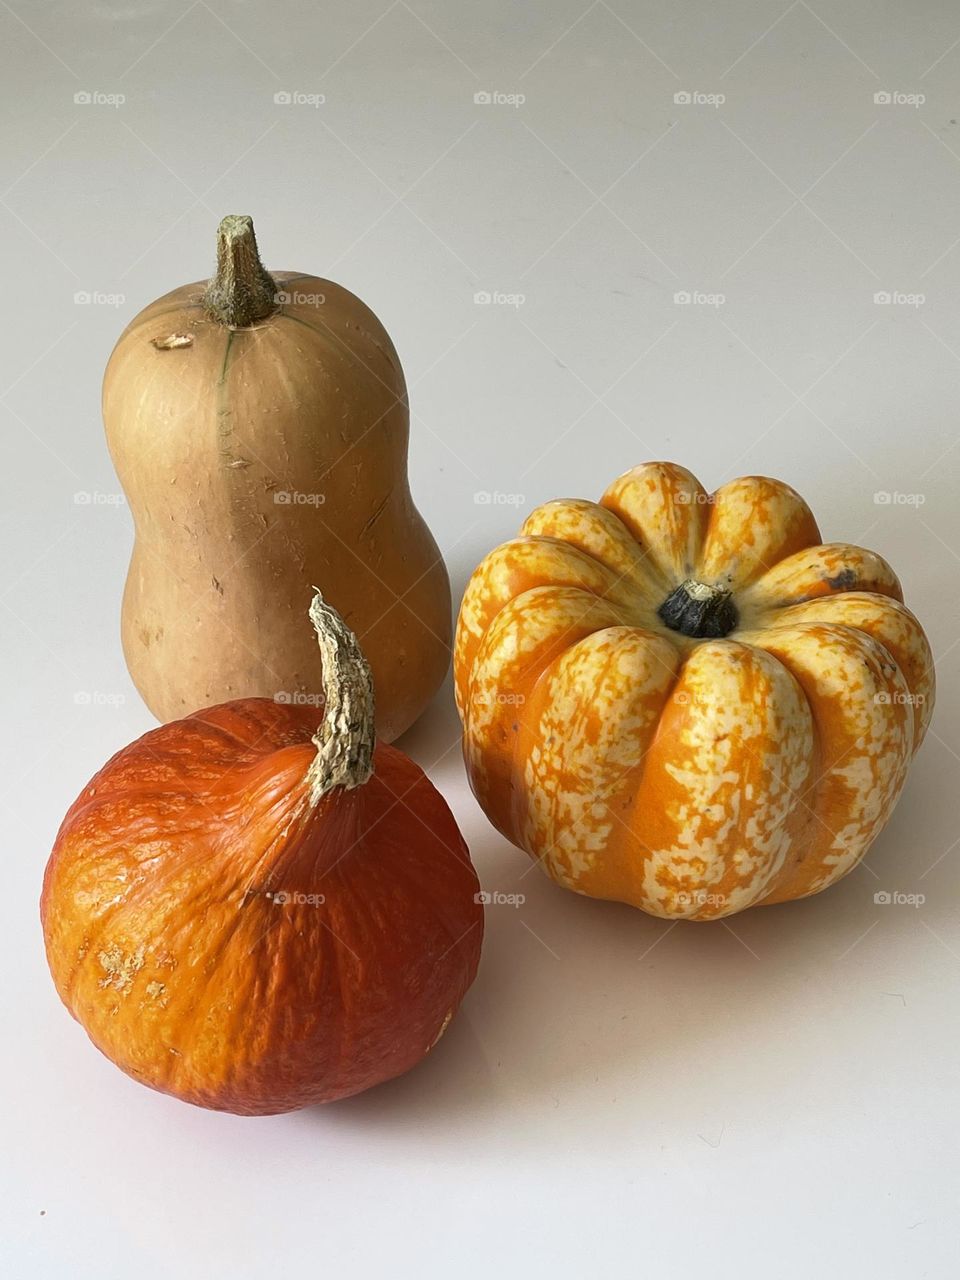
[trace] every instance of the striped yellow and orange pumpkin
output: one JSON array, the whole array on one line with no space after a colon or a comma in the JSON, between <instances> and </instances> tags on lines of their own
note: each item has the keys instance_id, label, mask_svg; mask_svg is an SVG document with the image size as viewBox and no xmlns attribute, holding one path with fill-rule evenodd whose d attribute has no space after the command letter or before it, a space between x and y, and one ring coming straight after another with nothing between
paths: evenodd
<instances>
[{"instance_id":1,"label":"striped yellow and orange pumpkin","mask_svg":"<svg viewBox=\"0 0 960 1280\"><path fill-rule=\"evenodd\" d=\"M663 918L709 919L817 893L855 868L891 814L933 710L935 674L923 628L904 605L897 576L880 556L852 545L824 544L804 499L785 483L761 477L738 478L709 495L691 473L674 464L649 462L615 480L598 504L581 500L550 501L530 514L517 537L491 552L472 575L460 610L455 653L456 692L470 784L489 819L558 883L587 896L624 901Z\"/></svg>"}]
</instances>

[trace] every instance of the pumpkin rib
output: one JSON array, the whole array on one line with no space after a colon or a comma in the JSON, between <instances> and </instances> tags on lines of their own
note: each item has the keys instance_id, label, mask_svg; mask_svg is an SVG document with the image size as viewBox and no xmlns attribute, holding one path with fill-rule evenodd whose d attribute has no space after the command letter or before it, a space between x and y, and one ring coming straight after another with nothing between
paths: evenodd
<instances>
[{"instance_id":1,"label":"pumpkin rib","mask_svg":"<svg viewBox=\"0 0 960 1280\"><path fill-rule=\"evenodd\" d=\"M643 844L648 851L639 878L624 883L631 887L627 900L656 915L702 920L735 914L760 900L806 822L795 800L801 784L810 776L811 719L797 682L784 666L754 646L727 638L705 642L688 654L647 759L631 817L643 816Z\"/></svg>"},{"instance_id":2,"label":"pumpkin rib","mask_svg":"<svg viewBox=\"0 0 960 1280\"><path fill-rule=\"evenodd\" d=\"M687 469L671 463L648 463L632 469L612 483L601 497L599 505L613 513L633 538L649 553L652 565L657 569L664 596L672 583L691 575L700 553L706 529L708 497L699 482Z\"/></svg>"},{"instance_id":3,"label":"pumpkin rib","mask_svg":"<svg viewBox=\"0 0 960 1280\"><path fill-rule=\"evenodd\" d=\"M662 630L653 610L633 588L628 594L617 591L628 576L586 549L564 539L540 534L523 534L497 548L485 558L469 583L460 608L454 644L455 696L461 717L467 693L463 686L463 672L474 672L479 647L502 608L528 591L543 587L573 587L600 598L614 598L620 606L648 616L642 629L658 632ZM596 573L585 581L584 574L573 573L573 566L588 569L597 564L607 577L606 587ZM533 561L530 567L512 563L517 557ZM523 587L512 580L523 571ZM494 582L502 580L502 588L494 591ZM495 608L487 607L492 598Z\"/></svg>"},{"instance_id":4,"label":"pumpkin rib","mask_svg":"<svg viewBox=\"0 0 960 1280\"><path fill-rule=\"evenodd\" d=\"M860 862L887 819L903 785L912 753L913 733L912 710L908 703L878 701L877 694L906 688L906 682L888 651L868 634L839 624L810 622L760 635L755 642L780 660L806 691L820 735L822 751L817 777L801 798L812 795L810 804L820 821L809 848L797 858L765 901L770 904L819 892L852 871ZM867 682L874 691L869 711ZM882 771L876 758L884 760Z\"/></svg>"},{"instance_id":5,"label":"pumpkin rib","mask_svg":"<svg viewBox=\"0 0 960 1280\"><path fill-rule=\"evenodd\" d=\"M664 638L636 627L616 625L591 632L564 650L539 672L524 707L525 716L511 752L511 771L518 783L513 792L517 800L528 799L534 804L513 811L513 826L523 847L536 858L536 849L546 843L542 859L552 878L575 889L580 875L588 872L584 843L601 847L590 817L600 829L609 824L597 807L607 810L624 792L637 789L637 774L652 743L662 708L674 684L681 657ZM597 774L615 773L601 791ZM568 822L572 825L575 844L566 839ZM557 811L564 804L569 812L565 820ZM579 808L581 819L570 816Z\"/></svg>"},{"instance_id":6,"label":"pumpkin rib","mask_svg":"<svg viewBox=\"0 0 960 1280\"><path fill-rule=\"evenodd\" d=\"M929 643L915 615L901 602L892 597L870 592L848 592L774 610L757 621L763 629L774 630L806 621L836 622L863 632L883 646L899 669L908 687L915 713L914 754L922 743L931 717L935 698L935 669Z\"/></svg>"},{"instance_id":7,"label":"pumpkin rib","mask_svg":"<svg viewBox=\"0 0 960 1280\"><path fill-rule=\"evenodd\" d=\"M462 636L464 645L469 645L470 638L481 639L505 605L525 592L542 586L575 587L596 596L610 595L617 591L625 575L617 575L611 567L586 551L563 540L539 535L526 535L503 544L486 557L475 579L475 586L466 592L461 608L458 639ZM624 594L616 598L625 608L631 605L631 596Z\"/></svg>"},{"instance_id":8,"label":"pumpkin rib","mask_svg":"<svg viewBox=\"0 0 960 1280\"><path fill-rule=\"evenodd\" d=\"M494 792L493 777L501 779L509 791L514 745L502 734L487 743L484 726L496 724L498 706L516 706L518 716L546 670L568 646L608 628L625 626L656 641L659 637L625 622L621 611L612 609L610 601L573 588L547 586L529 590L505 606L488 629L468 675L467 705L472 709L464 750L468 760L479 758L479 742L486 742L489 755L484 769L468 768L472 788L494 824L506 834L514 830L512 815L506 808L491 816ZM513 631L514 618L524 614L528 632L532 614L540 617L526 651ZM503 642L514 655L512 667L504 676L498 647ZM501 676L491 683L486 672L500 670Z\"/></svg>"},{"instance_id":9,"label":"pumpkin rib","mask_svg":"<svg viewBox=\"0 0 960 1280\"><path fill-rule=\"evenodd\" d=\"M583 895L600 897L607 896L614 898L620 896L615 894L605 895L591 890L577 887L576 883L571 883L552 866L551 857L562 839L562 834L545 847L533 850L525 848L531 860L537 865L556 883ZM603 795L595 795L593 799L595 803L609 809L608 799L612 791L625 785L625 781L631 772L631 766L625 766L611 784L606 785ZM611 810L612 819L627 830L622 819ZM637 764L642 766L646 751ZM519 848L525 847L518 840L514 840Z\"/></svg>"},{"instance_id":10,"label":"pumpkin rib","mask_svg":"<svg viewBox=\"0 0 960 1280\"><path fill-rule=\"evenodd\" d=\"M634 795L634 811L640 807L640 799L648 774L649 755L660 729L655 729L638 760L627 765L605 789L603 796L595 795L594 799L602 804L624 834L610 841L607 850L608 854L629 840L627 854L620 848L623 865L614 869L618 879L632 863L635 874L638 857L644 861L650 856L651 850L639 842L631 826L613 810L608 799L614 789L623 789L627 782L627 774L636 775L628 780ZM549 860L561 837L538 853L527 850L536 862L542 863L552 879L565 886L590 896L628 901L639 906L635 892L625 896L624 891L603 886L599 878L591 877L588 888L579 888L577 883L570 883L554 872ZM680 913L689 919L718 918L742 907L727 908L715 906L711 903L695 903L692 898L690 904L696 910L686 910ZM690 653L676 653L678 662L671 681L663 692L660 714L676 693L683 679L684 672ZM638 628L621 628L626 632L637 632ZM660 640L662 637L647 635L647 639ZM575 648L583 647L587 641L581 641ZM644 909L653 910L648 902ZM594 633L588 640L594 639L599 633Z\"/></svg>"},{"instance_id":11,"label":"pumpkin rib","mask_svg":"<svg viewBox=\"0 0 960 1280\"><path fill-rule=\"evenodd\" d=\"M738 603L745 626L751 625L747 619L773 610L839 593L856 592L870 592L890 597L902 603L902 590L895 574L887 562L875 553L851 544L824 543L800 551L786 558L758 578L738 595Z\"/></svg>"},{"instance_id":12,"label":"pumpkin rib","mask_svg":"<svg viewBox=\"0 0 960 1280\"><path fill-rule=\"evenodd\" d=\"M617 575L617 582L627 579L641 594L658 593L663 586L658 569L648 548L643 547L632 538L627 528L615 513L597 504L581 500L564 499L539 505L521 525L521 535L559 542L590 557Z\"/></svg>"},{"instance_id":13,"label":"pumpkin rib","mask_svg":"<svg viewBox=\"0 0 960 1280\"><path fill-rule=\"evenodd\" d=\"M741 591L769 569L792 554L821 543L820 532L807 504L789 485L761 476L749 476L729 482L710 495L709 520L692 576L700 581L723 585L735 592Z\"/></svg>"}]
</instances>

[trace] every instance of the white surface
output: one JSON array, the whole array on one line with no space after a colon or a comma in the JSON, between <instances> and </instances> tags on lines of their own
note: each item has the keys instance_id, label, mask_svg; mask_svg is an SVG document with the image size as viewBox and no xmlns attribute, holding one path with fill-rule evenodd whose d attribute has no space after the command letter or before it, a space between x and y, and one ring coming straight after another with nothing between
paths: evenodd
<instances>
[{"instance_id":1,"label":"white surface","mask_svg":"<svg viewBox=\"0 0 960 1280\"><path fill-rule=\"evenodd\" d=\"M957 626L960 355L960 13L949 3L628 1L267 3L10 0L0 6L4 271L2 415L5 885L2 1224L10 1277L353 1275L954 1276L958 1185ZM225 212L253 213L268 266L330 274L369 301L393 335L412 385L412 485L461 589L472 566L541 499L596 495L623 469L652 457L684 462L710 487L751 470L783 477L808 497L827 538L869 544L893 562L939 656L939 711L896 814L863 867L823 897L707 925L668 926L626 908L580 900L553 887L490 829L465 786L449 687L406 741L454 806L486 887L527 895L522 908L490 908L481 974L460 1017L430 1060L408 1077L343 1105L274 1119L244 1120L197 1111L135 1085L96 1053L59 1004L45 969L36 906L43 866L62 812L107 755L152 725L121 663L117 616L132 532L126 509L73 494L117 494L99 423L99 377L121 325L155 295L209 273L216 221ZM874 905L877 890L925 894L922 908ZM678 290L725 294L725 306L674 305ZM122 107L73 104L76 91L126 94ZM525 294L523 306L474 305L479 290ZM324 106L274 105L277 91L326 94ZM873 304L879 290L925 294L924 306ZM523 106L473 104L476 91L527 95ZM726 95L721 107L674 104L677 91ZM926 95L922 107L873 103L879 91ZM73 304L79 290L125 296L119 306ZM923 505L876 504L876 491L923 495ZM518 505L474 502L476 492L521 496Z\"/></svg>"}]
</instances>

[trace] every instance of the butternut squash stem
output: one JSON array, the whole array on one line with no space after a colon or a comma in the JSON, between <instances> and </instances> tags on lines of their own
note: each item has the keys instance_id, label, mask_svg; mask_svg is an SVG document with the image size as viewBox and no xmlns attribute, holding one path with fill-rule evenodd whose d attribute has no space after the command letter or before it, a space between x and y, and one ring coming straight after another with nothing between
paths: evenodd
<instances>
[{"instance_id":1,"label":"butternut squash stem","mask_svg":"<svg viewBox=\"0 0 960 1280\"><path fill-rule=\"evenodd\" d=\"M259 255L252 219L245 215L227 215L219 224L217 239L217 270L204 295L203 302L208 313L221 324L233 328L247 327L265 318L277 310L278 285L264 267Z\"/></svg>"},{"instance_id":2,"label":"butternut squash stem","mask_svg":"<svg viewBox=\"0 0 960 1280\"><path fill-rule=\"evenodd\" d=\"M315 629L322 659L322 685L325 703L323 722L313 738L317 754L307 773L311 806L315 806L323 796L339 786L349 790L364 785L373 774L373 756L376 738L374 692L371 671L354 634L335 610L324 601L317 588L308 613Z\"/></svg>"}]
</instances>

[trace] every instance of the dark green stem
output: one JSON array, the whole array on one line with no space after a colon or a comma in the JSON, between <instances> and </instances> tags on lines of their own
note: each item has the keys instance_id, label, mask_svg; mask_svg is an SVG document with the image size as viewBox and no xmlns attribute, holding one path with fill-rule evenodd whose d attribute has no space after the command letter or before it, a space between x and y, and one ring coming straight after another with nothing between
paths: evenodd
<instances>
[{"instance_id":1,"label":"dark green stem","mask_svg":"<svg viewBox=\"0 0 960 1280\"><path fill-rule=\"evenodd\" d=\"M667 627L690 638L723 638L738 625L738 615L730 591L692 580L687 580L674 589L658 610L658 615Z\"/></svg>"}]
</instances>

